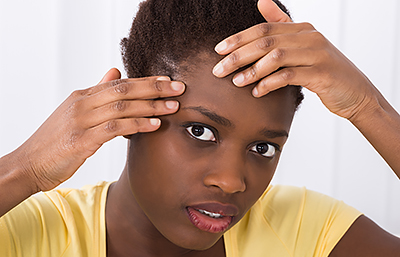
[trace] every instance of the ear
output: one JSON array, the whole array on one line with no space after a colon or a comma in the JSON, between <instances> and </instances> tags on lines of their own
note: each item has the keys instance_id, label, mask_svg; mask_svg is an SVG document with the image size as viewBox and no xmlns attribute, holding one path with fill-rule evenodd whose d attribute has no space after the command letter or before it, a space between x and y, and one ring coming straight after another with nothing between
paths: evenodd
<instances>
[{"instance_id":1,"label":"ear","mask_svg":"<svg viewBox=\"0 0 400 257\"><path fill-rule=\"evenodd\" d=\"M106 82L108 82L114 80L119 79L121 78L121 74L119 70L117 68L113 68L111 69L107 72L99 83L100 84Z\"/></svg>"},{"instance_id":2,"label":"ear","mask_svg":"<svg viewBox=\"0 0 400 257\"><path fill-rule=\"evenodd\" d=\"M258 4L258 8L260 12L263 16L268 22L292 22L292 21L289 16L285 13L271 0L259 0Z\"/></svg>"}]
</instances>

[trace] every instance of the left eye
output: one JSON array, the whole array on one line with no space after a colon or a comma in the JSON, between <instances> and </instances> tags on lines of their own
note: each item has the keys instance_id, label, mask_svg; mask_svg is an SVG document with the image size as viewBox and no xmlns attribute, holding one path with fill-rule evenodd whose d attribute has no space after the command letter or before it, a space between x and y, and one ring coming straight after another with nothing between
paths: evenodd
<instances>
[{"instance_id":1,"label":"left eye","mask_svg":"<svg viewBox=\"0 0 400 257\"><path fill-rule=\"evenodd\" d=\"M216 141L214 133L208 128L198 125L193 125L186 128L186 129L190 135L199 140L206 141Z\"/></svg>"},{"instance_id":2,"label":"left eye","mask_svg":"<svg viewBox=\"0 0 400 257\"><path fill-rule=\"evenodd\" d=\"M276 151L276 147L270 144L266 143L259 143L252 147L250 150L259 154L265 157L271 158L275 156Z\"/></svg>"}]
</instances>

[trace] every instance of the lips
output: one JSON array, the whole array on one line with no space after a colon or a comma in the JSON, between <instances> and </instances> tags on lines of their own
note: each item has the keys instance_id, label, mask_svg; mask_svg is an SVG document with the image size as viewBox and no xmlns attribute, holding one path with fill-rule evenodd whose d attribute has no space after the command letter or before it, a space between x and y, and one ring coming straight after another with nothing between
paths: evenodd
<instances>
[{"instance_id":1,"label":"lips","mask_svg":"<svg viewBox=\"0 0 400 257\"><path fill-rule=\"evenodd\" d=\"M238 213L238 209L236 206L217 203L203 203L201 204L194 205L186 208L189 219L194 226L201 230L206 232L217 233L221 233L228 229L234 218Z\"/></svg>"}]
</instances>

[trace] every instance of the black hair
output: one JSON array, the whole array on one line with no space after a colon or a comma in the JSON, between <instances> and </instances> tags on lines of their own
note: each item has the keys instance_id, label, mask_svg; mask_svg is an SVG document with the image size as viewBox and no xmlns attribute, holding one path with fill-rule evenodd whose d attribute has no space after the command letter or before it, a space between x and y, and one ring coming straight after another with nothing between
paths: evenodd
<instances>
[{"instance_id":1,"label":"black hair","mask_svg":"<svg viewBox=\"0 0 400 257\"><path fill-rule=\"evenodd\" d=\"M189 58L205 52L213 51L216 44L229 36L260 23L266 22L257 8L257 0L147 0L140 3L139 9L133 22L129 36L123 39L121 43L122 56L127 76L131 78L164 75L173 78L181 71L182 65ZM295 104L296 109L304 97L301 91L301 87L293 86L296 100ZM277 0L273 0L281 9L290 16L285 6Z\"/></svg>"}]
</instances>

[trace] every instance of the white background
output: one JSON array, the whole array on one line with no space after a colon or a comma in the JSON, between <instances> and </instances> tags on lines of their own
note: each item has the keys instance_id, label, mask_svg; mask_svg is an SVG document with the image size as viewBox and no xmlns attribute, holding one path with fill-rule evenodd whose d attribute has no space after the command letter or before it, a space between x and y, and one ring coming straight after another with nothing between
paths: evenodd
<instances>
[{"instance_id":1,"label":"white background","mask_svg":"<svg viewBox=\"0 0 400 257\"><path fill-rule=\"evenodd\" d=\"M67 0L38 0L34 1L20 0L0 0L0 156L8 153L17 147L29 137L61 102L74 90L95 85L109 68L116 67L123 71L119 51L119 40L127 34L139 0L93 0L89 1ZM294 122L289 141L285 149L273 183L291 184L302 186L325 193L356 207L392 233L400 234L400 182L382 159L363 137L350 123L331 114L326 110L315 95L306 92L306 99ZM400 0L283 0L291 11L295 21L309 21L351 59L373 82L396 108L400 109L400 18ZM79 187L102 180L117 180L124 165L126 152L126 142L122 137L107 143L62 187Z\"/></svg>"}]
</instances>

